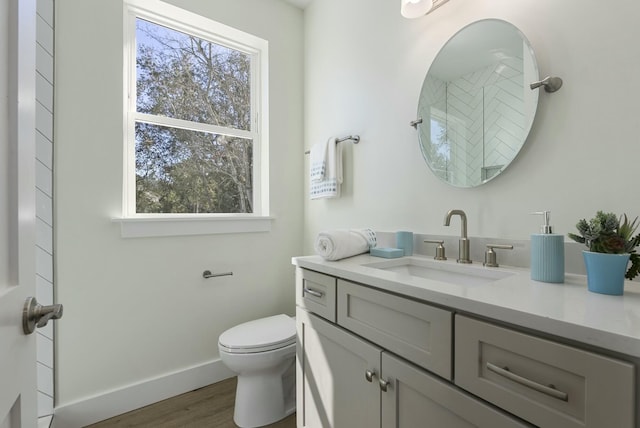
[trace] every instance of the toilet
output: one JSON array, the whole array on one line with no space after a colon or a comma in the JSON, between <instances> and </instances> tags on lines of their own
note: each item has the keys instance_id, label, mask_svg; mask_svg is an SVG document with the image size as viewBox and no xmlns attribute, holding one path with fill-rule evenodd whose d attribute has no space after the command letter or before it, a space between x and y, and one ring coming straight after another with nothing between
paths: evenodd
<instances>
[{"instance_id":1,"label":"toilet","mask_svg":"<svg viewBox=\"0 0 640 428\"><path fill-rule=\"evenodd\" d=\"M295 370L296 334L295 318L282 314L247 322L228 329L219 336L218 345L221 360L230 369L236 373L238 378L235 402L234 421L238 426L243 428L264 426L282 419L295 411Z\"/></svg>"}]
</instances>

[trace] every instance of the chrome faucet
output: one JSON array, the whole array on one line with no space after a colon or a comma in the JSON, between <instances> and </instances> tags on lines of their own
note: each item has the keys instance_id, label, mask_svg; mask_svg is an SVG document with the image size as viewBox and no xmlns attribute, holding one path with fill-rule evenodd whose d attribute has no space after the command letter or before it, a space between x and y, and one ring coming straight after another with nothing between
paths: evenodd
<instances>
[{"instance_id":1,"label":"chrome faucet","mask_svg":"<svg viewBox=\"0 0 640 428\"><path fill-rule=\"evenodd\" d=\"M459 263L464 263L468 264L473 262L469 258L469 240L467 236L467 219L466 214L461 210L455 209L451 210L446 214L444 223L445 227L450 225L450 220L453 215L459 215L461 218L461 237L459 241L459 255L457 261Z\"/></svg>"}]
</instances>

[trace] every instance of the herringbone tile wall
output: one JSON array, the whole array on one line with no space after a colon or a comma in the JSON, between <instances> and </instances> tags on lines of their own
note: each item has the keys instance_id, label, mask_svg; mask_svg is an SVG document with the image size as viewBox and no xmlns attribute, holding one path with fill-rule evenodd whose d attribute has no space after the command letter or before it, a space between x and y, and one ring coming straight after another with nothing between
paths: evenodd
<instances>
[{"instance_id":1,"label":"herringbone tile wall","mask_svg":"<svg viewBox=\"0 0 640 428\"><path fill-rule=\"evenodd\" d=\"M447 82L429 76L421 94L424 99L420 105L430 105L430 112L421 112L423 118L432 117L422 123L421 135L430 135L432 142L443 134L449 146L448 150L443 146L437 151L440 155L435 172L455 185L462 186L471 186L480 184L482 180L482 168L497 170L502 166L508 164L519 150L525 137L524 92L523 58L508 58Z\"/></svg>"}]
</instances>

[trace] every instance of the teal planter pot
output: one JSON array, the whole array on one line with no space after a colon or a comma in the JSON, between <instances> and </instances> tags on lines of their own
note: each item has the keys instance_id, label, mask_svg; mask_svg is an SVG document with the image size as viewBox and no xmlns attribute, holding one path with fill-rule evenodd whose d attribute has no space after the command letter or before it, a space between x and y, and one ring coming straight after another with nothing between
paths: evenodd
<instances>
[{"instance_id":1,"label":"teal planter pot","mask_svg":"<svg viewBox=\"0 0 640 428\"><path fill-rule=\"evenodd\" d=\"M622 295L624 290L624 285L625 275L630 256L630 254L614 254L598 253L587 251L583 251L583 255L587 272L588 290L597 293L611 295Z\"/></svg>"}]
</instances>

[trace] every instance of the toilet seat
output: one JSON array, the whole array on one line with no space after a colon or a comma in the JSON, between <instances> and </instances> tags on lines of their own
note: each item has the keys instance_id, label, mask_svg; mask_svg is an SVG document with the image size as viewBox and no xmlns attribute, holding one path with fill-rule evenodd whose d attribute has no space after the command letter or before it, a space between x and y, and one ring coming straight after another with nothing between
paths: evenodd
<instances>
[{"instance_id":1,"label":"toilet seat","mask_svg":"<svg viewBox=\"0 0 640 428\"><path fill-rule=\"evenodd\" d=\"M296 328L294 319L283 314L273 316L247 322L231 328L221 334L219 338L219 346L222 351L235 354L256 353L269 351L295 344L296 340Z\"/></svg>"}]
</instances>

